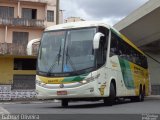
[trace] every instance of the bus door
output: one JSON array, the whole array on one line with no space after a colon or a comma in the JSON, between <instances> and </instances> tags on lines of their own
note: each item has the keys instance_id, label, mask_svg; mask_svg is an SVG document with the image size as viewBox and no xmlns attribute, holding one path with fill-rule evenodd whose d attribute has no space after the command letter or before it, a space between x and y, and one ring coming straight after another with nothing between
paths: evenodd
<instances>
[{"instance_id":1,"label":"bus door","mask_svg":"<svg viewBox=\"0 0 160 120\"><path fill-rule=\"evenodd\" d=\"M104 90L106 85L107 77L107 72L106 63L107 55L108 39L108 35L109 31L108 33L109 30L107 28L103 27L99 27L98 30L100 32L104 34L104 37L101 37L100 44L99 42L99 47L96 51L96 64L97 72L97 76L99 76L98 80L97 81L99 89L101 89L101 95L105 94L104 93Z\"/></svg>"}]
</instances>

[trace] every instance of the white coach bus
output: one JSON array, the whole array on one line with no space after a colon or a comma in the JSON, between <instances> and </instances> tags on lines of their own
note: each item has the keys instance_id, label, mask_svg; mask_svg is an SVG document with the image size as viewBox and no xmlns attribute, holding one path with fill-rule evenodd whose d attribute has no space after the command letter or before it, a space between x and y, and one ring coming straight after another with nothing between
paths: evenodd
<instances>
[{"instance_id":1,"label":"white coach bus","mask_svg":"<svg viewBox=\"0 0 160 120\"><path fill-rule=\"evenodd\" d=\"M100 22L84 22L80 22L61 24L46 28L41 39L37 61L36 89L38 92L38 99L58 99L62 101L62 106L67 107L69 101L78 100L98 100L103 99L105 105L111 105L115 102L116 98L129 98L134 101L143 101L145 96L149 95L149 77L148 70L147 59L144 53L139 49L123 35L110 26Z\"/></svg>"}]
</instances>

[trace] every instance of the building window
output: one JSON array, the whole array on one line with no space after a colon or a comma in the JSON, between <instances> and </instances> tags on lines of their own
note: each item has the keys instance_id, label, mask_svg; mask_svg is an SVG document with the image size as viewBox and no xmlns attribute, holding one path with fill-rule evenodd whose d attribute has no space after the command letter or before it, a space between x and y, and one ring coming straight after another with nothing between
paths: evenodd
<instances>
[{"instance_id":1,"label":"building window","mask_svg":"<svg viewBox=\"0 0 160 120\"><path fill-rule=\"evenodd\" d=\"M14 61L14 70L36 70L36 59L25 59L15 58Z\"/></svg>"},{"instance_id":2,"label":"building window","mask_svg":"<svg viewBox=\"0 0 160 120\"><path fill-rule=\"evenodd\" d=\"M28 41L28 39L29 33L27 32L13 32L13 43L17 44L26 45L27 45Z\"/></svg>"},{"instance_id":3,"label":"building window","mask_svg":"<svg viewBox=\"0 0 160 120\"><path fill-rule=\"evenodd\" d=\"M48 10L47 13L47 21L50 22L54 22L54 11L52 11Z\"/></svg>"},{"instance_id":4,"label":"building window","mask_svg":"<svg viewBox=\"0 0 160 120\"><path fill-rule=\"evenodd\" d=\"M37 9L32 9L26 8L22 8L22 18L31 19L37 19Z\"/></svg>"},{"instance_id":5,"label":"building window","mask_svg":"<svg viewBox=\"0 0 160 120\"><path fill-rule=\"evenodd\" d=\"M14 18L14 7L0 6L0 17L4 18L8 17L6 18L10 17L8 18Z\"/></svg>"}]
</instances>

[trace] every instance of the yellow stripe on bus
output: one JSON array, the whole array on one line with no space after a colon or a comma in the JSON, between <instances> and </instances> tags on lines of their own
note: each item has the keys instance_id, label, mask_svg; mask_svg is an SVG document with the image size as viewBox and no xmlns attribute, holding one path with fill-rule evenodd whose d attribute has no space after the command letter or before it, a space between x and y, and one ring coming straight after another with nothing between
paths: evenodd
<instances>
[{"instance_id":1,"label":"yellow stripe on bus","mask_svg":"<svg viewBox=\"0 0 160 120\"><path fill-rule=\"evenodd\" d=\"M149 88L148 81L150 81L146 78L148 78L148 73L147 69L145 69L139 66L132 63L130 63L130 67L132 72L132 74L134 81L135 93L137 97L139 94L139 90L140 84L143 85L145 85L146 89L146 94L148 94L148 90Z\"/></svg>"},{"instance_id":2,"label":"yellow stripe on bus","mask_svg":"<svg viewBox=\"0 0 160 120\"><path fill-rule=\"evenodd\" d=\"M122 34L120 34L120 37L126 42L138 51L142 54L145 55L142 51L133 44L127 37Z\"/></svg>"},{"instance_id":3,"label":"yellow stripe on bus","mask_svg":"<svg viewBox=\"0 0 160 120\"><path fill-rule=\"evenodd\" d=\"M38 76L40 80L44 83L49 84L58 84L62 83L62 82L64 79L64 77L52 78L46 77Z\"/></svg>"}]
</instances>

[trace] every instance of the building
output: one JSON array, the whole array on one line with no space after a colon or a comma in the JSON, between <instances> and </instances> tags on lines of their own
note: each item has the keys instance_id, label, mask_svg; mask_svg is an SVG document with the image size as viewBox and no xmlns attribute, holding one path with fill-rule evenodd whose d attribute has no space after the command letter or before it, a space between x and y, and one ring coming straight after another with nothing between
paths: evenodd
<instances>
[{"instance_id":1,"label":"building","mask_svg":"<svg viewBox=\"0 0 160 120\"><path fill-rule=\"evenodd\" d=\"M0 93L6 90L17 90L30 89L34 89L35 85L34 86L35 80L36 58L37 51L38 49L38 45L34 45L34 55L36 56L27 56L26 49L27 45L29 41L36 38L40 38L44 29L49 26L54 25L59 23L59 21L63 18L59 18L59 0L0 0ZM1 94L0 94L0 99L1 97L2 99ZM62 12L61 15L62 17Z\"/></svg>"},{"instance_id":2,"label":"building","mask_svg":"<svg viewBox=\"0 0 160 120\"><path fill-rule=\"evenodd\" d=\"M122 33L129 38L141 49L147 54L152 57L148 57L149 69L151 85L152 90L152 94L156 95L160 95L160 73L159 75L160 67L160 21L160 1L158 0L149 0L148 2L139 8L122 20L115 25L113 26L117 29ZM157 60L155 60L151 59L153 58Z\"/></svg>"},{"instance_id":3,"label":"building","mask_svg":"<svg viewBox=\"0 0 160 120\"><path fill-rule=\"evenodd\" d=\"M64 10L60 10L59 13L59 24L63 24L63 14Z\"/></svg>"},{"instance_id":4,"label":"building","mask_svg":"<svg viewBox=\"0 0 160 120\"><path fill-rule=\"evenodd\" d=\"M65 20L64 22L66 23L71 22L84 21L86 20L79 18L81 17L70 17L66 19Z\"/></svg>"}]
</instances>

